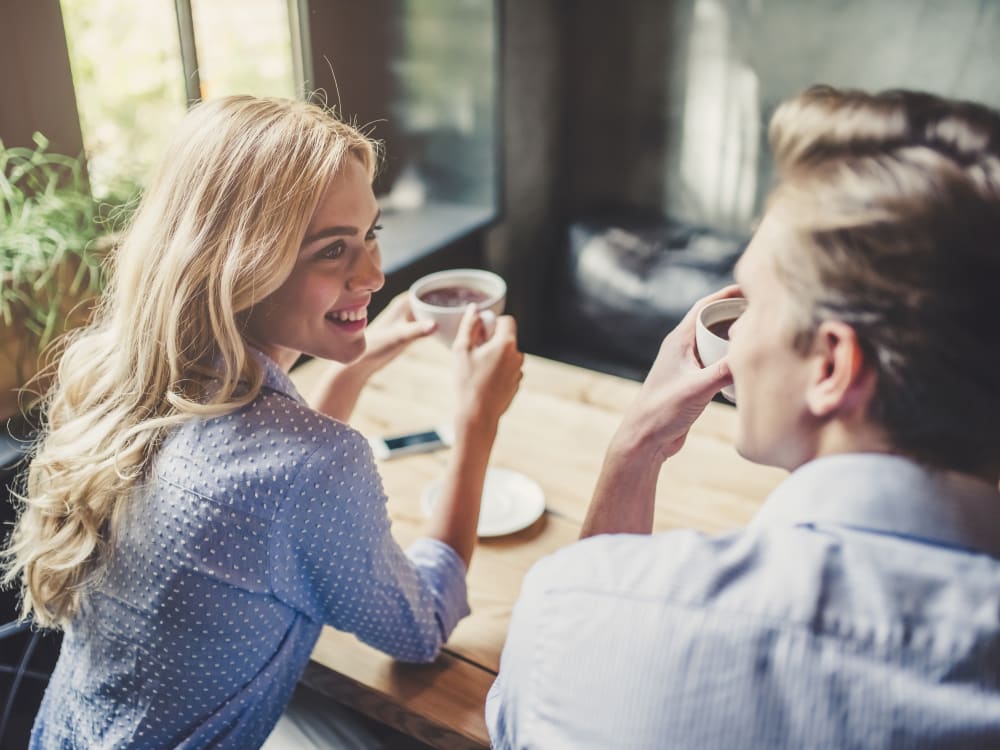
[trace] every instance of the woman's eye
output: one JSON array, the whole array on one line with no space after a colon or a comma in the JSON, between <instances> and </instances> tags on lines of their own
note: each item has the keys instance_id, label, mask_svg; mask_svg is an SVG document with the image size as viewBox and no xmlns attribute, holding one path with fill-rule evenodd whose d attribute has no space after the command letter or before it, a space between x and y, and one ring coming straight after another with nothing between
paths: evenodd
<instances>
[{"instance_id":1,"label":"woman's eye","mask_svg":"<svg viewBox=\"0 0 1000 750\"><path fill-rule=\"evenodd\" d=\"M374 225L369 231L366 235L366 241L371 241L377 238L377 234L376 233L382 230L383 227L380 225Z\"/></svg>"},{"instance_id":2,"label":"woman's eye","mask_svg":"<svg viewBox=\"0 0 1000 750\"><path fill-rule=\"evenodd\" d=\"M346 248L346 244L342 241L338 241L321 249L317 253L315 257L321 259L329 259L331 260L339 258L344 252Z\"/></svg>"}]
</instances>

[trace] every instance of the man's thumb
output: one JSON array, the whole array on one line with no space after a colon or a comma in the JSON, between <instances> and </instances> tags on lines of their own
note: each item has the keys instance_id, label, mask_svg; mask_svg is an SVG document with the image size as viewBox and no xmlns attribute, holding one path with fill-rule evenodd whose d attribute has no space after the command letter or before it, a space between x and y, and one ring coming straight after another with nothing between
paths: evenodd
<instances>
[{"instance_id":1,"label":"man's thumb","mask_svg":"<svg viewBox=\"0 0 1000 750\"><path fill-rule=\"evenodd\" d=\"M694 373L693 380L695 384L695 390L707 400L710 400L715 393L732 384L733 380L727 357L724 357Z\"/></svg>"}]
</instances>

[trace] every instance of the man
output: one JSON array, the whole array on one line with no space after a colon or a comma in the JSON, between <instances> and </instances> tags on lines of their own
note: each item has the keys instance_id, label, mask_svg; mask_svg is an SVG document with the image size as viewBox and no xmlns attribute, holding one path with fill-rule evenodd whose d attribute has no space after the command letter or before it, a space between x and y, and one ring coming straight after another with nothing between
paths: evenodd
<instances>
[{"instance_id":1,"label":"man","mask_svg":"<svg viewBox=\"0 0 1000 750\"><path fill-rule=\"evenodd\" d=\"M1000 280L1000 114L979 106L905 91L873 95L816 87L780 106L771 123L770 138L780 177L758 230L736 269L737 286L702 300L663 344L649 376L609 447L582 535L590 538L539 562L524 580L497 678L487 703L487 720L496 748L1000 748L1000 329L996 290ZM738 398L738 451L750 460L791 470L746 529L714 538L688 530L651 535L656 480L662 463L681 449L688 429L715 392L732 381ZM728 360L701 370L694 348L695 314L707 301L743 292L749 304L732 329Z\"/></svg>"}]
</instances>

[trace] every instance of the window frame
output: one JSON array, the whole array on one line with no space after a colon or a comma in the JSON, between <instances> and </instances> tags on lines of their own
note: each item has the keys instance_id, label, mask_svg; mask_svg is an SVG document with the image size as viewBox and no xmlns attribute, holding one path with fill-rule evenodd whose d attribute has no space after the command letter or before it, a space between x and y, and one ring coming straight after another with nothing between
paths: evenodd
<instances>
[{"instance_id":1,"label":"window frame","mask_svg":"<svg viewBox=\"0 0 1000 750\"><path fill-rule=\"evenodd\" d=\"M10 43L0 51L1 77L11 83L10 105L0 110L0 137L9 145L30 145L33 131L42 131L49 137L52 151L70 154L84 154L83 141L61 9L59 0L36 0L30 3L7 3L0 7L0 24L16 30ZM503 7L500 0L489 0L492 4L493 30L493 175L492 206L465 216L443 215L439 212L417 210L410 217L386 217L389 236L383 244L385 272L390 274L436 256L438 252L472 240L479 246L484 231L502 220L505 210L503 87ZM353 0L287 0L296 86L303 93L317 89L317 71L325 72L326 64L313 42L321 33L308 22L318 13L329 13L330 7ZM190 0L174 0L189 106L200 99Z\"/></svg>"}]
</instances>

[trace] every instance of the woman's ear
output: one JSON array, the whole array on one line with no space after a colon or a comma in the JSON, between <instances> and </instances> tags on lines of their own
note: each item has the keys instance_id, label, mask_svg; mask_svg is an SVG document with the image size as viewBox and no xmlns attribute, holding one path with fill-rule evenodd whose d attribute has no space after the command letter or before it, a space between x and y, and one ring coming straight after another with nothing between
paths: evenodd
<instances>
[{"instance_id":1,"label":"woman's ear","mask_svg":"<svg viewBox=\"0 0 1000 750\"><path fill-rule=\"evenodd\" d=\"M856 414L859 409L866 410L874 389L875 380L873 371L867 365L855 331L850 325L837 321L824 321L818 328L809 357L813 362L806 394L806 402L811 412L818 417L827 417L837 413L848 415Z\"/></svg>"}]
</instances>

